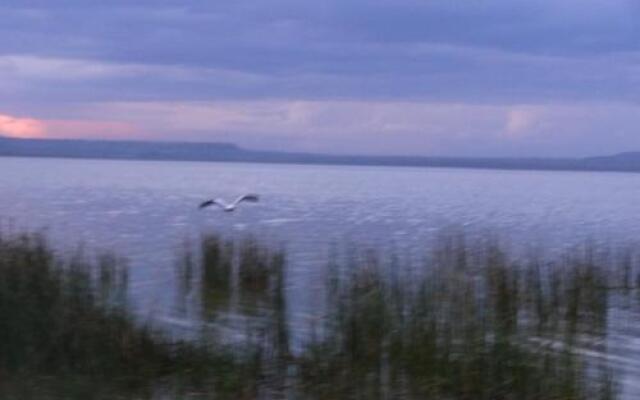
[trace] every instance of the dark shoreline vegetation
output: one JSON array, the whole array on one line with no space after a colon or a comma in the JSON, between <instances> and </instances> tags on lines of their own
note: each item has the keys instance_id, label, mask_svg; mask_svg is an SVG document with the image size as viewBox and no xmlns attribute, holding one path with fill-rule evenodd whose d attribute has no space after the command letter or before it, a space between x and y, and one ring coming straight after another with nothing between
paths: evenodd
<instances>
[{"instance_id":1,"label":"dark shoreline vegetation","mask_svg":"<svg viewBox=\"0 0 640 400\"><path fill-rule=\"evenodd\" d=\"M161 325L135 315L128 297L127 262L109 253L93 259L81 253L66 257L55 252L42 234L0 233L0 397L4 399L176 399L183 398L250 399L254 398L363 399L607 399L617 399L616 372L604 361L584 358L577 349L586 338L601 345L607 334L607 318L611 303L620 297L638 295L640 272L633 252L612 254L588 245L550 263L534 257L524 261L511 255L498 241L469 244L463 235L445 233L420 268L407 268L395 256L373 251L351 251L346 259L332 259L327 268L324 316L314 320L303 343L292 343L292 328L287 317L286 275L287 263L285 251L267 246L255 238L229 239L213 234L202 237L195 247L187 243L176 257L176 289L187 306L197 309L204 324L192 338L181 338L160 329ZM233 313L240 322L225 331L226 315Z\"/></svg>"}]
</instances>

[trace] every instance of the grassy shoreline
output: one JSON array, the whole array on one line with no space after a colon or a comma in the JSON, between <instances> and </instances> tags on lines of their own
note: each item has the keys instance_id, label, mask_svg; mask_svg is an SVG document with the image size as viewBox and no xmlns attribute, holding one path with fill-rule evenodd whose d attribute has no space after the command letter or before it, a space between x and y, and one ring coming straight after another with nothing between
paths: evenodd
<instances>
[{"instance_id":1,"label":"grassy shoreline","mask_svg":"<svg viewBox=\"0 0 640 400\"><path fill-rule=\"evenodd\" d=\"M110 253L91 260L81 255L63 256L55 253L42 234L0 234L0 394L5 398L36 399L169 398L280 398L286 395L312 399L348 398L385 399L615 399L617 394L616 376L606 363L594 364L572 350L585 334L596 341L606 338L608 313L613 297L637 294L640 275L632 253L614 256L592 247L570 253L553 262L514 259L505 247L493 242L468 245L463 236L445 235L418 273L408 272L395 257L370 251L355 251L347 262L332 260L327 272L324 317L313 326L301 350L291 351L292 329L287 318L288 300L285 294L287 259L284 250L270 248L255 238L232 240L213 234L202 237L195 249L186 244L178 257L175 281L177 292L194 303L202 320L215 320L220 313L233 313L242 319L242 339L231 345L213 329L204 329L194 340L178 340L135 317L128 299L128 276L126 262Z\"/></svg>"}]
</instances>

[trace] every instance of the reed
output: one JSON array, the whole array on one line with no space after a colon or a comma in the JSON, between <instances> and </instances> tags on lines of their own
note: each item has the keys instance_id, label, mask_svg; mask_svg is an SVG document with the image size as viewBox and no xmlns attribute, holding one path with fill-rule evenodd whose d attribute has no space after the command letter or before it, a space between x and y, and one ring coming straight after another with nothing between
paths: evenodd
<instances>
[{"instance_id":1,"label":"reed","mask_svg":"<svg viewBox=\"0 0 640 400\"><path fill-rule=\"evenodd\" d=\"M588 245L555 260L516 257L495 240L472 243L462 235L444 235L418 268L406 265L396 255L378 251L351 249L347 257L331 259L326 279L326 301L321 325L291 351L292 330L288 316L287 259L284 250L271 248L253 237L234 241L209 233L194 246L184 243L176 265L176 291L194 301L208 329L180 341L160 332L151 319L144 323L135 317L127 295L129 291L126 261L109 253L93 260L80 253L70 258L54 253L42 234L0 234L0 397L22 399L192 398L421 399L574 399L616 399L616 375L607 365L584 358L575 350L586 337L599 341L606 335L608 314L614 299L638 292L636 258L628 254L617 258ZM221 313L235 318L210 318Z\"/></svg>"},{"instance_id":2,"label":"reed","mask_svg":"<svg viewBox=\"0 0 640 400\"><path fill-rule=\"evenodd\" d=\"M231 277L233 272L234 246L233 242L227 241L216 235L208 235L202 238L201 247L201 284L208 290L215 290L225 292L230 290L232 283Z\"/></svg>"},{"instance_id":3,"label":"reed","mask_svg":"<svg viewBox=\"0 0 640 400\"><path fill-rule=\"evenodd\" d=\"M512 257L496 243L469 246L463 240L448 238L430 256L419 274L389 274L393 259L386 266L383 257L367 254L348 266L331 269L324 333L311 343L300 358L301 384L309 398L417 398L454 399L610 399L616 397L613 373L604 366L598 379L593 377L593 367L573 351L578 334L604 332L614 273L609 259L597 259L592 252L577 252L559 262L542 267L539 261L523 261ZM619 272L633 267L623 264Z\"/></svg>"},{"instance_id":4,"label":"reed","mask_svg":"<svg viewBox=\"0 0 640 400\"><path fill-rule=\"evenodd\" d=\"M127 266L122 260L111 255L103 255L93 262L80 253L68 259L55 254L41 234L0 235L0 392L3 398L37 399L56 398L74 399L111 398L116 396L148 397L168 379L179 387L183 385L206 387L213 393L241 392L244 388L243 378L248 368L242 354L189 342L169 340L150 325L140 324L133 315L126 297L128 281Z\"/></svg>"},{"instance_id":5,"label":"reed","mask_svg":"<svg viewBox=\"0 0 640 400\"><path fill-rule=\"evenodd\" d=\"M238 314L245 313L254 323L254 331L260 331L260 336L272 335L269 352L287 353L289 332L286 319L285 271L286 259L284 250L274 250L262 244L255 237L248 237L236 242L227 241L214 234L207 234L201 240L200 292L198 298L201 302L199 308L207 311L208 315L218 312L234 312ZM240 300L240 306L230 310L232 297ZM212 296L216 296L217 301L211 302ZM256 332L249 332L250 337Z\"/></svg>"}]
</instances>

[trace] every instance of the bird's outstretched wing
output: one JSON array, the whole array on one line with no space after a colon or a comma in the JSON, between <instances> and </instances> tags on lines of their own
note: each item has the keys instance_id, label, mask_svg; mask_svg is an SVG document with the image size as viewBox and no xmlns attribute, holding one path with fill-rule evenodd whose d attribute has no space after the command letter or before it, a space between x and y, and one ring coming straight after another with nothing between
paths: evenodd
<instances>
[{"instance_id":1,"label":"bird's outstretched wing","mask_svg":"<svg viewBox=\"0 0 640 400\"><path fill-rule=\"evenodd\" d=\"M259 200L259 196L256 194L245 194L245 195L238 197L233 203L234 206L238 204L243 201L252 202L258 202Z\"/></svg>"},{"instance_id":2,"label":"bird's outstretched wing","mask_svg":"<svg viewBox=\"0 0 640 400\"><path fill-rule=\"evenodd\" d=\"M227 205L219 199L212 199L203 202L199 205L199 209L202 209L208 207L212 205L216 205L221 207L223 208Z\"/></svg>"},{"instance_id":3,"label":"bird's outstretched wing","mask_svg":"<svg viewBox=\"0 0 640 400\"><path fill-rule=\"evenodd\" d=\"M214 200L208 200L203 202L199 205L199 209L202 209L210 206L216 203L215 202Z\"/></svg>"}]
</instances>

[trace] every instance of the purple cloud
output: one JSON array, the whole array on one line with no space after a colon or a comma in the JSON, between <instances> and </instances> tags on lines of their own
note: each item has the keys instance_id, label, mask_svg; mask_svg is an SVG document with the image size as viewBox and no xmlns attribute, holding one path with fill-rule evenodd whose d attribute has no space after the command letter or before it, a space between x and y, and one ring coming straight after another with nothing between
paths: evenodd
<instances>
[{"instance_id":1,"label":"purple cloud","mask_svg":"<svg viewBox=\"0 0 640 400\"><path fill-rule=\"evenodd\" d=\"M505 0L483 2L360 0L315 2L239 0L234 2L172 1L111 2L60 0L29 2L29 6L0 6L5 18L0 30L0 113L46 120L105 120L139 127L138 137L209 140L224 138L254 147L330 151L481 155L575 155L640 147L633 133L639 121L634 117L640 98L640 4L634 0L534 0L522 3ZM170 125L154 123L168 116L175 116ZM242 116L235 120L220 116L220 112Z\"/></svg>"}]
</instances>

